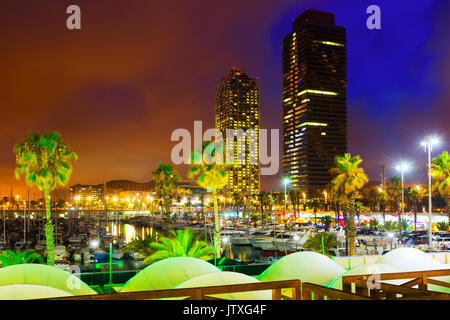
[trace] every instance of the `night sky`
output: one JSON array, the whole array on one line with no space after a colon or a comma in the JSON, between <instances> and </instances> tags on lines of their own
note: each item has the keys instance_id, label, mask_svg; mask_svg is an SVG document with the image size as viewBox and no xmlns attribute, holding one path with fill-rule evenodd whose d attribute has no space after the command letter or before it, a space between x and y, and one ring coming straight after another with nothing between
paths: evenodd
<instances>
[{"instance_id":1,"label":"night sky","mask_svg":"<svg viewBox=\"0 0 450 320\"><path fill-rule=\"evenodd\" d=\"M380 165L385 164L388 177L397 174L393 166L401 159L409 159L415 169L405 176L406 183L426 180L426 155L418 143L427 134L436 134L442 139L442 145L434 150L434 155L448 147L450 110L448 105L450 89L449 32L450 10L449 1L418 0L414 1L354 1L348 0L330 1L246 0L232 1L78 0L2 0L0 14L0 98L1 114L0 137L0 193L6 196L12 183L15 192L23 192L26 183L14 179L14 144L26 137L27 130L44 131L58 131L79 156L70 184L80 183L97 184L112 179L127 179L144 182L151 180L151 171L161 162L170 162L170 152L175 143L170 141L171 132L178 127L193 130L193 120L203 120L205 129L214 127L215 84L234 66L244 68L251 77L259 77L261 84L261 128L281 128L281 38L292 29L291 21L307 8L335 12L336 24L347 27L348 101L349 151L364 158L363 166L371 179L380 180ZM66 29L66 7L74 3L81 7L82 29L77 32ZM366 7L376 3L381 9L381 30L367 30L366 25ZM263 190L280 189L280 175L262 177ZM178 168L184 174L186 168Z\"/></svg>"}]
</instances>

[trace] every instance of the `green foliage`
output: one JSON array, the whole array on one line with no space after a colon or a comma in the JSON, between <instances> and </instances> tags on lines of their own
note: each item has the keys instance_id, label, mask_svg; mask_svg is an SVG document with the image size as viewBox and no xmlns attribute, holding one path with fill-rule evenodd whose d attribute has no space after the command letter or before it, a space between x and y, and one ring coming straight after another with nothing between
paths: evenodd
<instances>
[{"instance_id":1,"label":"green foliage","mask_svg":"<svg viewBox=\"0 0 450 320\"><path fill-rule=\"evenodd\" d=\"M228 173L225 169L223 163L222 165L217 163L216 151L222 151L222 149L216 150L216 145L210 141L206 141L202 146L202 150L193 150L191 159L193 164L189 170L188 175L189 178L197 178L197 183L202 187L206 189L212 190L214 205L214 216L215 224L214 239L216 250L216 254L220 256L220 221L218 213L217 195L217 191L225 187L228 182ZM221 156L218 152L217 156Z\"/></svg>"},{"instance_id":2,"label":"green foliage","mask_svg":"<svg viewBox=\"0 0 450 320\"><path fill-rule=\"evenodd\" d=\"M400 223L399 224L400 229L403 231L408 231L412 228L411 227L409 224L406 219L402 219Z\"/></svg>"},{"instance_id":3,"label":"green foliage","mask_svg":"<svg viewBox=\"0 0 450 320\"><path fill-rule=\"evenodd\" d=\"M332 217L330 215L326 215L321 218L322 219L322 223L328 228L329 228L333 221Z\"/></svg>"},{"instance_id":4,"label":"green foliage","mask_svg":"<svg viewBox=\"0 0 450 320\"><path fill-rule=\"evenodd\" d=\"M65 186L68 182L72 171L72 167L69 161L77 159L77 155L72 151L68 145L61 141L61 137L59 133L45 133L38 135L29 130L29 138L15 145L14 150L17 166L15 170L16 179L20 179L21 174L26 176L25 180L28 186L32 187L35 186L42 190L51 190L58 186Z\"/></svg>"},{"instance_id":5,"label":"green foliage","mask_svg":"<svg viewBox=\"0 0 450 320\"><path fill-rule=\"evenodd\" d=\"M77 156L68 145L61 141L61 137L59 133L53 132L39 135L29 131L27 139L15 145L14 150L17 166L15 170L15 175L18 180L24 174L27 185L31 187L35 186L45 192L46 214L47 221L44 228L46 236L47 252L47 262L50 266L54 264L54 250L53 227L50 209L50 200L49 191L59 186L66 186L69 180L72 172L71 160L76 160Z\"/></svg>"},{"instance_id":6,"label":"green foliage","mask_svg":"<svg viewBox=\"0 0 450 320\"><path fill-rule=\"evenodd\" d=\"M187 229L177 231L171 230L172 238L164 237L160 237L160 242L154 242L150 245L157 250L157 251L143 261L148 264L164 259L174 257L192 257L204 260L209 260L214 252L214 248L210 246L204 241L199 241L191 229L185 228Z\"/></svg>"},{"instance_id":7,"label":"green foliage","mask_svg":"<svg viewBox=\"0 0 450 320\"><path fill-rule=\"evenodd\" d=\"M355 230L354 217L357 211L355 202L357 192L368 182L368 178L363 169L358 166L363 160L358 156L352 157L348 152L343 156L335 156L335 167L330 170L331 173L334 177L331 186L331 194L333 198L341 203L348 208L347 212L346 227L348 242L348 251L349 255L353 255L356 253L355 242L356 234Z\"/></svg>"},{"instance_id":8,"label":"green foliage","mask_svg":"<svg viewBox=\"0 0 450 320\"><path fill-rule=\"evenodd\" d=\"M227 185L228 179L228 175L227 171L222 167L224 166L213 162L215 154L215 152L204 152L214 148L214 143L208 141L203 144L202 150L192 150L192 160L193 164L190 169L188 173L188 178L197 178L197 183L202 187L206 189L213 190L217 190L221 189ZM203 160L203 155L206 154L206 160Z\"/></svg>"},{"instance_id":9,"label":"green foliage","mask_svg":"<svg viewBox=\"0 0 450 320\"><path fill-rule=\"evenodd\" d=\"M355 203L356 212L362 212L364 207L362 203L358 201Z\"/></svg>"},{"instance_id":10,"label":"green foliage","mask_svg":"<svg viewBox=\"0 0 450 320\"><path fill-rule=\"evenodd\" d=\"M347 203L350 194L355 192L362 188L368 181L368 178L363 169L358 166L363 160L358 156L352 157L348 152L343 156L335 156L335 167L331 169L331 173L334 177L332 183L332 193L336 199L344 203Z\"/></svg>"},{"instance_id":11,"label":"green foliage","mask_svg":"<svg viewBox=\"0 0 450 320\"><path fill-rule=\"evenodd\" d=\"M171 164L165 164L161 163L156 170L155 169L152 173L153 180L155 184L155 189L159 197L163 198L163 202L165 211L165 217L167 224L170 220L170 209L172 202L172 196L177 190L175 182L181 179Z\"/></svg>"},{"instance_id":12,"label":"green foliage","mask_svg":"<svg viewBox=\"0 0 450 320\"><path fill-rule=\"evenodd\" d=\"M436 225L438 230L441 231L450 231L450 224L444 221L440 222L439 221Z\"/></svg>"},{"instance_id":13,"label":"green foliage","mask_svg":"<svg viewBox=\"0 0 450 320\"><path fill-rule=\"evenodd\" d=\"M257 214L252 214L251 217L251 221L256 222L254 223L261 221L261 216Z\"/></svg>"},{"instance_id":14,"label":"green foliage","mask_svg":"<svg viewBox=\"0 0 450 320\"><path fill-rule=\"evenodd\" d=\"M395 211L399 211L399 203L402 192L401 178L394 176L387 181L386 188L387 197L390 204L391 209Z\"/></svg>"},{"instance_id":15,"label":"green foliage","mask_svg":"<svg viewBox=\"0 0 450 320\"><path fill-rule=\"evenodd\" d=\"M431 169L431 174L434 179L434 185L435 189L439 190L442 194L450 192L450 157L447 151L443 151L438 157L433 158Z\"/></svg>"},{"instance_id":16,"label":"green foliage","mask_svg":"<svg viewBox=\"0 0 450 320\"><path fill-rule=\"evenodd\" d=\"M150 256L154 251L154 249L151 245L152 243L157 242L157 235L146 233L142 239L139 235L138 235L135 240L131 241L128 245L121 249L122 252L126 253L135 252L140 254L146 257Z\"/></svg>"},{"instance_id":17,"label":"green foliage","mask_svg":"<svg viewBox=\"0 0 450 320\"><path fill-rule=\"evenodd\" d=\"M13 251L8 250L0 253L0 261L3 267L19 264L37 263L41 264L45 262L44 261L41 255L30 250L13 252Z\"/></svg>"},{"instance_id":18,"label":"green foliage","mask_svg":"<svg viewBox=\"0 0 450 320\"><path fill-rule=\"evenodd\" d=\"M373 230L377 230L381 227L380 226L377 220L373 220L371 221L370 222L370 228L375 229Z\"/></svg>"},{"instance_id":19,"label":"green foliage","mask_svg":"<svg viewBox=\"0 0 450 320\"><path fill-rule=\"evenodd\" d=\"M327 252L335 246L338 246L339 244L336 240L336 236L330 233L326 232L319 232L310 237L303 245L303 247L313 249L315 252L322 253L322 247L325 254L325 255L329 256L331 255ZM323 240L323 248L322 245L322 238Z\"/></svg>"},{"instance_id":20,"label":"green foliage","mask_svg":"<svg viewBox=\"0 0 450 320\"><path fill-rule=\"evenodd\" d=\"M433 178L433 183L434 189L439 191L443 197L445 201L446 205L446 211L450 220L450 157L447 151L444 151L437 157L433 159L431 166L431 174Z\"/></svg>"},{"instance_id":21,"label":"green foliage","mask_svg":"<svg viewBox=\"0 0 450 320\"><path fill-rule=\"evenodd\" d=\"M401 229L399 222L393 221L387 221L383 224L382 228L387 232L392 232L396 230Z\"/></svg>"}]
</instances>

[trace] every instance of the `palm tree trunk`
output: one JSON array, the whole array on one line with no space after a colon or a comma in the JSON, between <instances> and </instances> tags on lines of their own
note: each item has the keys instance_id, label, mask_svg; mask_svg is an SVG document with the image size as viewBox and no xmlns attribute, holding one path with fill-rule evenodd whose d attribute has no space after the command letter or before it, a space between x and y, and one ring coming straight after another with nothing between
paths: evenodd
<instances>
[{"instance_id":1,"label":"palm tree trunk","mask_svg":"<svg viewBox=\"0 0 450 320\"><path fill-rule=\"evenodd\" d=\"M344 229L345 239L346 251L346 255L350 254L349 253L349 248L348 243L349 245L348 234L349 234L348 231L348 205L346 204L342 204L342 212L344 220Z\"/></svg>"},{"instance_id":2,"label":"palm tree trunk","mask_svg":"<svg viewBox=\"0 0 450 320\"><path fill-rule=\"evenodd\" d=\"M264 206L262 200L262 198L260 204L260 209L261 223L265 222L264 221L263 213L264 211Z\"/></svg>"},{"instance_id":3,"label":"palm tree trunk","mask_svg":"<svg viewBox=\"0 0 450 320\"><path fill-rule=\"evenodd\" d=\"M49 190L46 189L45 192L46 217L46 223L44 227L46 238L47 261L47 265L53 266L54 264L54 228L52 222L50 206L50 199Z\"/></svg>"},{"instance_id":4,"label":"palm tree trunk","mask_svg":"<svg viewBox=\"0 0 450 320\"><path fill-rule=\"evenodd\" d=\"M445 201L447 214L448 216L449 222L450 224L450 194L449 192L445 192L443 197Z\"/></svg>"},{"instance_id":5,"label":"palm tree trunk","mask_svg":"<svg viewBox=\"0 0 450 320\"><path fill-rule=\"evenodd\" d=\"M215 253L217 258L219 258L221 254L220 250L221 250L220 228L220 223L218 211L217 196L216 191L217 190L213 189L214 208L215 228L214 235L214 239Z\"/></svg>"},{"instance_id":6,"label":"palm tree trunk","mask_svg":"<svg viewBox=\"0 0 450 320\"><path fill-rule=\"evenodd\" d=\"M348 215L348 219L347 217L348 223L348 254L351 256L355 255L356 251L355 246L355 225L354 221L355 209L355 195L352 193L349 198Z\"/></svg>"},{"instance_id":7,"label":"palm tree trunk","mask_svg":"<svg viewBox=\"0 0 450 320\"><path fill-rule=\"evenodd\" d=\"M170 228L171 222L170 209L172 200L171 197L167 196L163 196L164 210L165 220L167 228L168 231Z\"/></svg>"},{"instance_id":8,"label":"palm tree trunk","mask_svg":"<svg viewBox=\"0 0 450 320\"><path fill-rule=\"evenodd\" d=\"M414 231L417 231L417 213L419 208L419 204L418 200L416 200L416 204L414 212Z\"/></svg>"}]
</instances>

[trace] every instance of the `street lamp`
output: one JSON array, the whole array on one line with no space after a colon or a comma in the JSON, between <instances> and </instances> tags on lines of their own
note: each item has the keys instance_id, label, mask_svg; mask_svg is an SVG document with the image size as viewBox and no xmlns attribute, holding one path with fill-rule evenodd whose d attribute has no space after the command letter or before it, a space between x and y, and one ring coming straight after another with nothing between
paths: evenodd
<instances>
[{"instance_id":1,"label":"street lamp","mask_svg":"<svg viewBox=\"0 0 450 320\"><path fill-rule=\"evenodd\" d=\"M327 193L325 189L324 191L323 194L324 192L325 202L325 212L327 209Z\"/></svg>"},{"instance_id":2,"label":"street lamp","mask_svg":"<svg viewBox=\"0 0 450 320\"><path fill-rule=\"evenodd\" d=\"M24 217L23 215L24 219L24 243L26 249L26 226L27 228L26 223L26 202L25 200L23 201L24 205Z\"/></svg>"},{"instance_id":3,"label":"street lamp","mask_svg":"<svg viewBox=\"0 0 450 320\"><path fill-rule=\"evenodd\" d=\"M402 216L404 216L404 172L408 170L411 167L406 163L404 162L400 164L395 168L401 172L402 190ZM401 221L401 216L399 220Z\"/></svg>"},{"instance_id":4,"label":"street lamp","mask_svg":"<svg viewBox=\"0 0 450 320\"><path fill-rule=\"evenodd\" d=\"M431 136L427 136L424 141L422 141L421 145L423 146L425 150L428 154L428 173L429 195L429 247L430 252L432 248L432 209L431 188L431 156L432 146L433 144L437 144L439 142L437 138Z\"/></svg>"}]
</instances>

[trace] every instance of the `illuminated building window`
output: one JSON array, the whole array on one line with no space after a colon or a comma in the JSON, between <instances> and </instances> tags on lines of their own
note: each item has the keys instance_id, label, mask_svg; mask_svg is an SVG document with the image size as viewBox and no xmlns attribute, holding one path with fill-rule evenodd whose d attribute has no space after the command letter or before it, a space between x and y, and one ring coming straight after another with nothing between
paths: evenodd
<instances>
[{"instance_id":1,"label":"illuminated building window","mask_svg":"<svg viewBox=\"0 0 450 320\"><path fill-rule=\"evenodd\" d=\"M341 47L345 46L344 44L340 43L338 43L330 41L321 41L317 40L313 42L318 43L319 43L327 45L335 46L339 46Z\"/></svg>"},{"instance_id":2,"label":"illuminated building window","mask_svg":"<svg viewBox=\"0 0 450 320\"><path fill-rule=\"evenodd\" d=\"M337 95L337 93L335 92L328 91L314 90L310 89L306 89L297 94L298 96L302 95L306 93L314 94L327 95Z\"/></svg>"}]
</instances>

